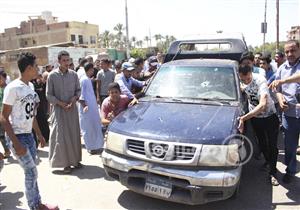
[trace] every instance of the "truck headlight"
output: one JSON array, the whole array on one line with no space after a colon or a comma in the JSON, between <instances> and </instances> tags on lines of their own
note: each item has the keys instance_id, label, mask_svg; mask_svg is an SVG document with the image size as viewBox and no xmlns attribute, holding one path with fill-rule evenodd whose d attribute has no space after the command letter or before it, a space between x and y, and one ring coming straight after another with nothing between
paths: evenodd
<instances>
[{"instance_id":1,"label":"truck headlight","mask_svg":"<svg viewBox=\"0 0 300 210\"><path fill-rule=\"evenodd\" d=\"M124 152L125 139L123 135L112 132L109 131L107 135L106 145L105 148L114 152L122 154L124 153L123 150Z\"/></svg>"},{"instance_id":2,"label":"truck headlight","mask_svg":"<svg viewBox=\"0 0 300 210\"><path fill-rule=\"evenodd\" d=\"M238 149L238 145L236 144L232 144L230 145L203 145L200 155L198 165L201 166L235 166L238 164L240 159Z\"/></svg>"}]
</instances>

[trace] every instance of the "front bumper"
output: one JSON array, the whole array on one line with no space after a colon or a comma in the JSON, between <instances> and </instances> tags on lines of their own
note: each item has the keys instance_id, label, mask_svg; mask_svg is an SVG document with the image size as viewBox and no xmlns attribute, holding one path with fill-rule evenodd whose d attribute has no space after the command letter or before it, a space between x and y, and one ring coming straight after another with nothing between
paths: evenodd
<instances>
[{"instance_id":1,"label":"front bumper","mask_svg":"<svg viewBox=\"0 0 300 210\"><path fill-rule=\"evenodd\" d=\"M241 167L227 170L202 170L190 168L189 169L176 167L143 161L126 157L122 157L116 154L113 154L105 150L102 154L102 160L106 173L111 177L121 182L125 186L135 192L149 196L170 201L188 204L191 205L201 204L213 201L222 200L226 199L232 196L238 187L241 174ZM163 180L171 184L172 188L171 194L168 198L159 196L158 195L146 193L144 190L146 181L150 178Z\"/></svg>"}]
</instances>

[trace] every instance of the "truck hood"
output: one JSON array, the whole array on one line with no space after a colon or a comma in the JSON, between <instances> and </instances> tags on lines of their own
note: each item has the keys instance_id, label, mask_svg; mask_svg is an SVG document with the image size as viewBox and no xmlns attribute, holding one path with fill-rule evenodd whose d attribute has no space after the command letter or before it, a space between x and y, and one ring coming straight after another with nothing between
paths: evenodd
<instances>
[{"instance_id":1,"label":"truck hood","mask_svg":"<svg viewBox=\"0 0 300 210\"><path fill-rule=\"evenodd\" d=\"M109 131L118 133L133 137L145 138L150 140L160 140L184 143L207 144L221 144L225 138L236 132L236 128L237 118L239 114L239 107L235 106L219 105L188 104L180 103L141 102L118 115L109 126Z\"/></svg>"}]
</instances>

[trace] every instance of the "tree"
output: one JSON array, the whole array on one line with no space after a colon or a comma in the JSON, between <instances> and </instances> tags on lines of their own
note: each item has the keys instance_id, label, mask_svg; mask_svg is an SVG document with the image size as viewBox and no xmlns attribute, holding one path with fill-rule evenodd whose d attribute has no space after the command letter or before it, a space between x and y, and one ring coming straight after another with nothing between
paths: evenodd
<instances>
[{"instance_id":1,"label":"tree","mask_svg":"<svg viewBox=\"0 0 300 210\"><path fill-rule=\"evenodd\" d=\"M130 57L136 58L140 57L145 59L146 57L146 51L145 49L137 48L133 48L130 53Z\"/></svg>"},{"instance_id":2,"label":"tree","mask_svg":"<svg viewBox=\"0 0 300 210\"><path fill-rule=\"evenodd\" d=\"M171 43L175 41L177 39L175 37L171 35L169 38L169 42Z\"/></svg>"},{"instance_id":3,"label":"tree","mask_svg":"<svg viewBox=\"0 0 300 210\"><path fill-rule=\"evenodd\" d=\"M118 42L118 46L120 49L124 48L124 43L123 32L125 29L123 25L124 24L119 23L113 28L117 33L115 37L117 44Z\"/></svg>"},{"instance_id":4,"label":"tree","mask_svg":"<svg viewBox=\"0 0 300 210\"><path fill-rule=\"evenodd\" d=\"M163 36L160 34L155 34L154 37L156 41L157 44L158 42L159 40L161 43Z\"/></svg>"},{"instance_id":5,"label":"tree","mask_svg":"<svg viewBox=\"0 0 300 210\"><path fill-rule=\"evenodd\" d=\"M147 42L147 47L149 47L149 42L150 40L148 36L145 36L144 40Z\"/></svg>"},{"instance_id":6,"label":"tree","mask_svg":"<svg viewBox=\"0 0 300 210\"><path fill-rule=\"evenodd\" d=\"M157 42L156 46L158 49L160 51L164 53L166 53L171 43L177 39L174 36L170 35L171 36L167 35L165 36L164 37L165 40L163 41ZM156 38L159 38L159 36L156 36ZM162 35L161 38L163 38Z\"/></svg>"},{"instance_id":7,"label":"tree","mask_svg":"<svg viewBox=\"0 0 300 210\"><path fill-rule=\"evenodd\" d=\"M132 42L134 49L136 46L136 37L133 36L131 39L131 44Z\"/></svg>"},{"instance_id":8,"label":"tree","mask_svg":"<svg viewBox=\"0 0 300 210\"><path fill-rule=\"evenodd\" d=\"M266 43L265 46L265 52L270 53L271 53L272 57L274 57L276 50L276 42L271 42L273 43ZM256 46L254 49L254 53L257 52L263 52L263 48L264 49L263 45L259 46ZM282 52L284 52L284 43L286 42L280 42L279 45L279 50Z\"/></svg>"},{"instance_id":9,"label":"tree","mask_svg":"<svg viewBox=\"0 0 300 210\"><path fill-rule=\"evenodd\" d=\"M101 34L100 35L100 39L101 47L105 48L109 48L110 46L111 36L109 35L111 35L109 31L107 30L106 30Z\"/></svg>"},{"instance_id":10,"label":"tree","mask_svg":"<svg viewBox=\"0 0 300 210\"><path fill-rule=\"evenodd\" d=\"M140 40L136 42L136 45L140 47L141 49L143 46L143 42L144 41Z\"/></svg>"}]
</instances>

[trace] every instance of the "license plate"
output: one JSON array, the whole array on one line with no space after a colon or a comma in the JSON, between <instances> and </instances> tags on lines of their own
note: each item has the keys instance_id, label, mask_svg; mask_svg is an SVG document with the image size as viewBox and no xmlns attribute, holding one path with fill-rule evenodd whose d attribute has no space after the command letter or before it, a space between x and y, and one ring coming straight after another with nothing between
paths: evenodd
<instances>
[{"instance_id":1,"label":"license plate","mask_svg":"<svg viewBox=\"0 0 300 210\"><path fill-rule=\"evenodd\" d=\"M172 191L172 187L171 183L166 182L160 179L147 178L144 189L144 192L158 196L168 198L170 197Z\"/></svg>"}]
</instances>

